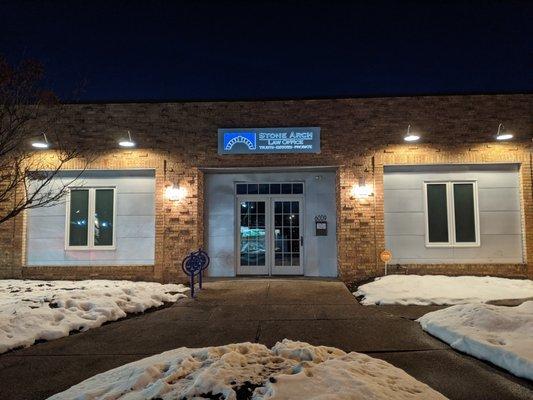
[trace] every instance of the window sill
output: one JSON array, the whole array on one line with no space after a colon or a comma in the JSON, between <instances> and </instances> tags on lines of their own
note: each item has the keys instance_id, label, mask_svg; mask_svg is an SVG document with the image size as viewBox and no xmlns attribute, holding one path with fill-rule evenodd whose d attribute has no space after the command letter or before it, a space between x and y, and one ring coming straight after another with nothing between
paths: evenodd
<instances>
[{"instance_id":1,"label":"window sill","mask_svg":"<svg viewBox=\"0 0 533 400\"><path fill-rule=\"evenodd\" d=\"M426 242L425 247L428 248L474 248L479 247L482 245L479 243L475 243L455 244L427 244Z\"/></svg>"},{"instance_id":2,"label":"window sill","mask_svg":"<svg viewBox=\"0 0 533 400\"><path fill-rule=\"evenodd\" d=\"M65 248L65 251L112 251L116 250L116 246L98 246L92 247L82 246L76 247L78 246L70 246Z\"/></svg>"}]
</instances>

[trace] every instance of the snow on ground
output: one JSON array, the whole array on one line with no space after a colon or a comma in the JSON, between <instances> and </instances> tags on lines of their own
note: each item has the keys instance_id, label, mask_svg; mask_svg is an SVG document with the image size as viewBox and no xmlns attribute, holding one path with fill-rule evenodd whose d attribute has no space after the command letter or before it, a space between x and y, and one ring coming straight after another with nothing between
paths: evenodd
<instances>
[{"instance_id":1,"label":"snow on ground","mask_svg":"<svg viewBox=\"0 0 533 400\"><path fill-rule=\"evenodd\" d=\"M533 280L525 280L488 277L460 276L455 277L438 275L389 275L377 279L373 282L360 286L354 296L364 296L361 302L364 305L389 305L393 304L404 305L447 305L471 303L482 303L493 300L506 299L518 299L533 298Z\"/></svg>"},{"instance_id":2,"label":"snow on ground","mask_svg":"<svg viewBox=\"0 0 533 400\"><path fill-rule=\"evenodd\" d=\"M97 375L49 398L49 400L90 399L108 400L113 399L131 400L152 399L223 399L227 400L244 399L308 400L317 399L370 399L374 400L383 399L446 399L442 395L387 362L354 352L348 354L338 349L324 346L315 346L285 339L270 349L257 343L244 343L194 349L180 348L134 362Z\"/></svg>"},{"instance_id":3,"label":"snow on ground","mask_svg":"<svg viewBox=\"0 0 533 400\"><path fill-rule=\"evenodd\" d=\"M107 321L113 321L124 317L129 313L139 313L153 307L161 306L166 302L174 302L183 297L187 297L183 293L189 289L183 285L169 284L164 285L152 282L113 281L108 280L61 281L14 280L0 280L0 353L16 348L30 346L38 339L51 340L66 336L72 331L83 331L100 326Z\"/></svg>"},{"instance_id":4,"label":"snow on ground","mask_svg":"<svg viewBox=\"0 0 533 400\"><path fill-rule=\"evenodd\" d=\"M517 376L533 380L533 301L527 301L516 307L509 307L480 304L457 305L441 310L429 313L418 319L423 329L447 343L453 348L492 363L511 372Z\"/></svg>"}]
</instances>

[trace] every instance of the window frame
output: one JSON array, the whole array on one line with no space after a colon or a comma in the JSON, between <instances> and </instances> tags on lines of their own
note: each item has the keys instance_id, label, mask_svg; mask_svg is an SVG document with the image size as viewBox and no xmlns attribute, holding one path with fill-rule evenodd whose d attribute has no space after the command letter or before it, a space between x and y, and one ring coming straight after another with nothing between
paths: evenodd
<instances>
[{"instance_id":1,"label":"window frame","mask_svg":"<svg viewBox=\"0 0 533 400\"><path fill-rule=\"evenodd\" d=\"M65 217L65 251L71 251L116 250L116 207L117 191L116 186L107 186L92 186L88 187L80 186L78 187L74 186L68 188ZM103 190L101 189L113 190L113 222L112 245L98 246L94 245L94 225L96 196L95 195L97 190ZM87 245L81 246L70 246L70 220L71 198L71 190L88 190L88 214Z\"/></svg>"},{"instance_id":2,"label":"window frame","mask_svg":"<svg viewBox=\"0 0 533 400\"><path fill-rule=\"evenodd\" d=\"M304 196L306 190L305 186L305 181L295 180L297 181L270 181L234 181L234 195L237 196ZM238 185L259 185L263 184L269 185L276 184L282 185L283 184L302 184L302 193L287 193L283 194L280 189L280 193L270 193L270 186L269 189L269 193L238 193L237 189ZM292 192L292 186L291 189Z\"/></svg>"},{"instance_id":3,"label":"window frame","mask_svg":"<svg viewBox=\"0 0 533 400\"><path fill-rule=\"evenodd\" d=\"M480 235L479 203L478 198L478 187L477 180L432 180L430 181L424 181L423 185L424 207L425 229L425 246L428 248L460 248L477 247L481 246ZM455 212L454 184L471 184L473 189L472 191L473 195L475 232L476 242L457 242L456 237ZM442 184L446 185L446 199L448 218L448 242L429 242L429 218L428 209L427 186L433 184Z\"/></svg>"}]
</instances>

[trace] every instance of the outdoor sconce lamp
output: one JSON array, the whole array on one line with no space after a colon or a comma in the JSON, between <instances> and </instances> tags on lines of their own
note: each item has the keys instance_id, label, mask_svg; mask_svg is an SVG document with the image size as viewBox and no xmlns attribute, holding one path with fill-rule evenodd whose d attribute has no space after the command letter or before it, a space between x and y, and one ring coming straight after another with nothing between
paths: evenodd
<instances>
[{"instance_id":1,"label":"outdoor sconce lamp","mask_svg":"<svg viewBox=\"0 0 533 400\"><path fill-rule=\"evenodd\" d=\"M505 133L504 127L502 123L500 123L498 127L497 136L496 134L496 139L500 141L508 140L513 138L513 135L509 133Z\"/></svg>"},{"instance_id":2,"label":"outdoor sconce lamp","mask_svg":"<svg viewBox=\"0 0 533 400\"><path fill-rule=\"evenodd\" d=\"M408 125L406 136L404 136L404 141L411 142L418 141L420 138L420 136L415 134L411 133L410 129L410 125Z\"/></svg>"},{"instance_id":3,"label":"outdoor sconce lamp","mask_svg":"<svg viewBox=\"0 0 533 400\"><path fill-rule=\"evenodd\" d=\"M119 146L124 147L130 148L136 146L136 143L132 140L130 131L128 129L128 139L122 139L118 142Z\"/></svg>"},{"instance_id":4,"label":"outdoor sconce lamp","mask_svg":"<svg viewBox=\"0 0 533 400\"><path fill-rule=\"evenodd\" d=\"M49 148L49 143L48 141L45 133L42 133L42 134L44 140L38 140L34 141L31 143L32 147L39 149L45 149Z\"/></svg>"},{"instance_id":5,"label":"outdoor sconce lamp","mask_svg":"<svg viewBox=\"0 0 533 400\"><path fill-rule=\"evenodd\" d=\"M358 184L353 186L351 192L352 197L357 198L363 198L371 196L373 193L372 189L368 184L367 186L364 178L360 178Z\"/></svg>"},{"instance_id":6,"label":"outdoor sconce lamp","mask_svg":"<svg viewBox=\"0 0 533 400\"><path fill-rule=\"evenodd\" d=\"M185 188L178 186L170 185L172 186L167 186L165 189L165 196L168 200L175 201L179 201L186 197L187 192Z\"/></svg>"}]
</instances>

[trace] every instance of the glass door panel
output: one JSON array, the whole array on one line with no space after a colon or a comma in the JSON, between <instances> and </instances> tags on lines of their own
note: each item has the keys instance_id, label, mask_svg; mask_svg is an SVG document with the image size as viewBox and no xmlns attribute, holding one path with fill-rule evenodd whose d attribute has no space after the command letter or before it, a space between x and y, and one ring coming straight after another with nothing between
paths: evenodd
<instances>
[{"instance_id":1,"label":"glass door panel","mask_svg":"<svg viewBox=\"0 0 533 400\"><path fill-rule=\"evenodd\" d=\"M303 230L301 226L301 200L297 199L276 199L272 201L273 223L273 255L272 274L303 274L302 250L303 238Z\"/></svg>"},{"instance_id":2,"label":"glass door panel","mask_svg":"<svg viewBox=\"0 0 533 400\"><path fill-rule=\"evenodd\" d=\"M239 221L238 226L239 257L238 270L238 274L269 274L268 256L267 215L267 201L257 199L249 200L243 200L241 199L238 204Z\"/></svg>"}]
</instances>

